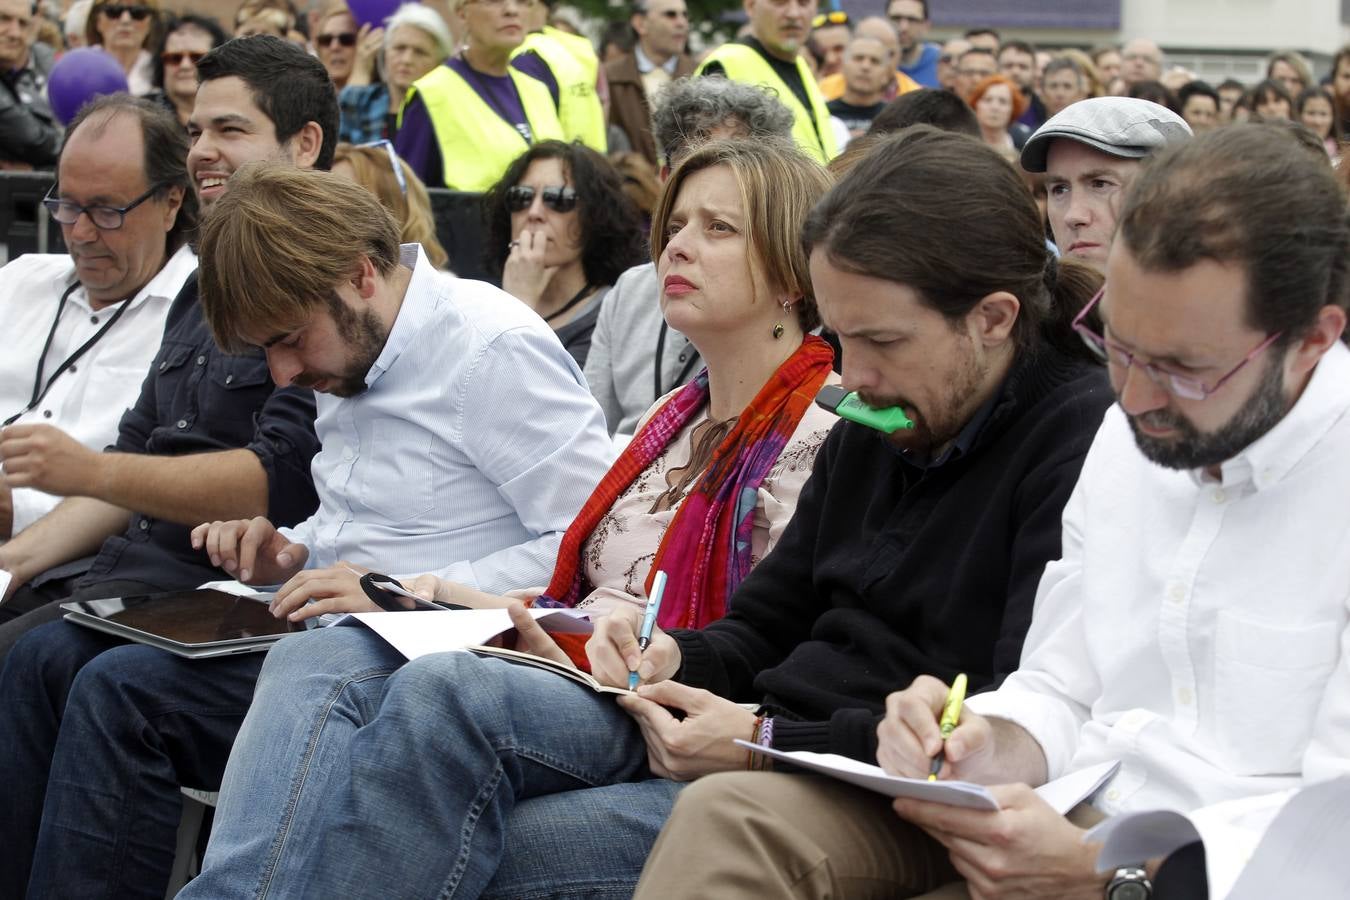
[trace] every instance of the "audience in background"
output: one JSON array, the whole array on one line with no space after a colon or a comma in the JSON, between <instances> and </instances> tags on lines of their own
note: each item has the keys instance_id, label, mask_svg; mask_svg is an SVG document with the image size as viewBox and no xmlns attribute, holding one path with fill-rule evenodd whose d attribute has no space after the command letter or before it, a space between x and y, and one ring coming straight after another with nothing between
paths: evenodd
<instances>
[{"instance_id":1,"label":"audience in background","mask_svg":"<svg viewBox=\"0 0 1350 900\"><path fill-rule=\"evenodd\" d=\"M1163 53L1154 41L1142 37L1128 42L1120 50L1120 68L1119 75L1128 87L1141 82L1157 81L1162 77Z\"/></svg>"},{"instance_id":2,"label":"audience in background","mask_svg":"<svg viewBox=\"0 0 1350 900\"><path fill-rule=\"evenodd\" d=\"M998 74L983 79L975 85L968 99L979 123L982 140L1011 159L1015 151L1020 149L1032 132L1017 121L1026 108L1028 102L1016 83L1006 76Z\"/></svg>"},{"instance_id":3,"label":"audience in background","mask_svg":"<svg viewBox=\"0 0 1350 900\"><path fill-rule=\"evenodd\" d=\"M638 263L643 255L639 213L624 192L619 175L605 158L578 142L547 141L534 145L510 164L501 180L486 193L485 263L507 293L522 301L544 319L579 365L585 364L601 303L620 274Z\"/></svg>"},{"instance_id":4,"label":"audience in background","mask_svg":"<svg viewBox=\"0 0 1350 900\"><path fill-rule=\"evenodd\" d=\"M634 29L628 21L609 21L602 30L597 52L601 65L605 66L631 52L636 44L636 35Z\"/></svg>"},{"instance_id":5,"label":"audience in background","mask_svg":"<svg viewBox=\"0 0 1350 900\"><path fill-rule=\"evenodd\" d=\"M1179 112L1179 105L1175 94L1162 82L1154 80L1128 82L1124 95L1131 98L1145 100L1165 107L1174 112Z\"/></svg>"},{"instance_id":6,"label":"audience in background","mask_svg":"<svg viewBox=\"0 0 1350 900\"><path fill-rule=\"evenodd\" d=\"M998 31L992 28L984 27L977 27L966 30L963 35L964 40L972 47L983 50L992 56L996 56L1001 43L1001 37Z\"/></svg>"},{"instance_id":7,"label":"audience in background","mask_svg":"<svg viewBox=\"0 0 1350 900\"><path fill-rule=\"evenodd\" d=\"M898 68L900 46L894 25L886 17L872 16L859 21L854 30L854 38L869 38L880 42L885 50L887 70L893 72L894 78L886 83L883 92L883 99L888 101L901 94L920 89L920 85ZM828 101L842 98L845 90L845 80L842 71L820 80L819 86L822 96Z\"/></svg>"},{"instance_id":8,"label":"audience in background","mask_svg":"<svg viewBox=\"0 0 1350 900\"><path fill-rule=\"evenodd\" d=\"M652 166L660 165L659 149L652 135L652 120L653 99L662 88L674 79L686 77L693 72L695 63L685 50L690 25L685 0L644 0L628 20L637 38L631 50L604 65L610 93L609 122L624 133L633 152L641 154Z\"/></svg>"},{"instance_id":9,"label":"audience in background","mask_svg":"<svg viewBox=\"0 0 1350 900\"><path fill-rule=\"evenodd\" d=\"M849 142L867 131L876 115L885 107L885 88L893 82L887 49L877 40L865 37L856 37L850 41L845 49L842 74L845 81L845 91L842 97L829 101L826 106L832 116L846 128L846 139L840 143L845 147Z\"/></svg>"},{"instance_id":10,"label":"audience in background","mask_svg":"<svg viewBox=\"0 0 1350 900\"><path fill-rule=\"evenodd\" d=\"M977 138L981 137L980 126L976 115L967 103L949 91L931 90L920 90L898 97L884 108L873 121L870 133L879 135L891 133L918 124L931 125L941 130L964 134Z\"/></svg>"},{"instance_id":11,"label":"audience in background","mask_svg":"<svg viewBox=\"0 0 1350 900\"><path fill-rule=\"evenodd\" d=\"M938 61L937 73L938 87L947 90L953 90L956 82L959 57L970 49L971 45L963 38L951 38L941 47L941 51Z\"/></svg>"},{"instance_id":12,"label":"audience in background","mask_svg":"<svg viewBox=\"0 0 1350 900\"><path fill-rule=\"evenodd\" d=\"M1177 93L1178 112L1196 134L1219 126L1220 122L1221 97L1215 89L1205 82L1196 80L1183 85Z\"/></svg>"},{"instance_id":13,"label":"audience in background","mask_svg":"<svg viewBox=\"0 0 1350 900\"><path fill-rule=\"evenodd\" d=\"M1331 68L1330 87L1336 100L1338 117L1344 129L1350 129L1350 43L1340 49L1333 58ZM1350 134L1343 133L1342 138L1350 138Z\"/></svg>"},{"instance_id":14,"label":"audience in background","mask_svg":"<svg viewBox=\"0 0 1350 900\"><path fill-rule=\"evenodd\" d=\"M54 61L53 48L34 41L32 0L0 0L0 73L4 73L0 83L0 170L50 168L56 161L60 147L62 130L46 98L45 83Z\"/></svg>"},{"instance_id":15,"label":"audience in background","mask_svg":"<svg viewBox=\"0 0 1350 900\"><path fill-rule=\"evenodd\" d=\"M1294 116L1293 99L1282 82L1272 79L1266 79L1254 86L1248 93L1247 98L1253 121L1292 120Z\"/></svg>"},{"instance_id":16,"label":"audience in background","mask_svg":"<svg viewBox=\"0 0 1350 900\"><path fill-rule=\"evenodd\" d=\"M1074 48L1070 48L1059 51L1053 58L1064 58L1075 62L1084 73L1087 79L1087 88L1089 97L1103 96L1105 92L1105 82L1102 74L1087 52Z\"/></svg>"},{"instance_id":17,"label":"audience in background","mask_svg":"<svg viewBox=\"0 0 1350 900\"><path fill-rule=\"evenodd\" d=\"M1089 54L1091 61L1096 68L1104 86L1119 77L1121 73L1122 59L1120 48L1114 45L1104 45L1094 48Z\"/></svg>"},{"instance_id":18,"label":"audience in background","mask_svg":"<svg viewBox=\"0 0 1350 900\"><path fill-rule=\"evenodd\" d=\"M1290 50L1281 50L1272 55L1267 62L1265 78L1280 82L1291 97L1296 97L1306 89L1315 84L1311 66L1306 58L1300 53Z\"/></svg>"},{"instance_id":19,"label":"audience in background","mask_svg":"<svg viewBox=\"0 0 1350 900\"><path fill-rule=\"evenodd\" d=\"M1332 159L1338 159L1340 155L1339 138L1343 134L1342 125L1338 117L1334 97L1328 89L1320 86L1314 86L1306 89L1298 95L1295 105L1295 119L1312 131L1323 144Z\"/></svg>"},{"instance_id":20,"label":"audience in background","mask_svg":"<svg viewBox=\"0 0 1350 900\"><path fill-rule=\"evenodd\" d=\"M116 58L126 74L129 92L135 96L147 94L153 89L151 49L157 45L161 23L160 0L134 0L124 3L119 0L95 0L86 21L85 36L87 45L101 47Z\"/></svg>"},{"instance_id":21,"label":"audience in background","mask_svg":"<svg viewBox=\"0 0 1350 900\"><path fill-rule=\"evenodd\" d=\"M168 20L153 57L152 82L155 89L145 96L163 105L175 114L181 125L186 128L198 86L196 64L206 53L224 43L228 37L218 22L213 18L189 14Z\"/></svg>"},{"instance_id":22,"label":"audience in background","mask_svg":"<svg viewBox=\"0 0 1350 900\"><path fill-rule=\"evenodd\" d=\"M928 0L889 0L885 13L896 31L899 44L899 69L920 86L934 88L939 87L938 62L942 52L939 46L926 40L930 27Z\"/></svg>"},{"instance_id":23,"label":"audience in background","mask_svg":"<svg viewBox=\"0 0 1350 900\"><path fill-rule=\"evenodd\" d=\"M1046 118L1052 117L1070 104L1094 95L1090 90L1088 75L1078 62L1066 56L1059 56L1052 59L1046 66L1041 78L1041 94Z\"/></svg>"},{"instance_id":24,"label":"audience in background","mask_svg":"<svg viewBox=\"0 0 1350 900\"><path fill-rule=\"evenodd\" d=\"M1027 127L1028 133L1038 127L1047 117L1046 109L1041 99L1037 96L1035 88L1039 81L1036 62L1037 53L1034 47L1025 41L1008 41L1000 47L997 58L1000 73L1012 80L1023 97L1022 112L1014 117L1016 121Z\"/></svg>"},{"instance_id":25,"label":"audience in background","mask_svg":"<svg viewBox=\"0 0 1350 900\"><path fill-rule=\"evenodd\" d=\"M974 46L959 57L955 93L963 99L968 100L976 85L987 78L997 74L997 62L993 53L981 47Z\"/></svg>"},{"instance_id":26,"label":"audience in background","mask_svg":"<svg viewBox=\"0 0 1350 900\"><path fill-rule=\"evenodd\" d=\"M358 30L355 19L343 0L332 0L323 7L319 16L313 41L316 52L337 89L341 91L352 74L357 54L357 44L361 36Z\"/></svg>"},{"instance_id":27,"label":"audience in background","mask_svg":"<svg viewBox=\"0 0 1350 900\"><path fill-rule=\"evenodd\" d=\"M1234 110L1243 99L1246 93L1246 86L1241 82L1233 78L1229 78L1220 83L1216 89L1219 96L1219 124L1228 124L1234 120Z\"/></svg>"},{"instance_id":28,"label":"audience in background","mask_svg":"<svg viewBox=\"0 0 1350 900\"><path fill-rule=\"evenodd\" d=\"M376 196L400 226L400 244L416 243L421 245L428 261L435 269L446 270L449 256L436 235L433 211L425 186L402 160L398 159L389 140L381 140L372 145L354 146L347 143L338 143L331 171L356 182Z\"/></svg>"},{"instance_id":29,"label":"audience in background","mask_svg":"<svg viewBox=\"0 0 1350 900\"><path fill-rule=\"evenodd\" d=\"M381 28L368 32L364 40L373 38L381 47L381 61L375 65L363 65L359 59L338 97L341 113L340 140L357 144L383 139L393 140L398 130L399 113L408 90L414 83L447 59L453 51L454 41L449 29L440 15L419 3L403 3ZM382 70L383 78L372 82L372 75Z\"/></svg>"},{"instance_id":30,"label":"audience in background","mask_svg":"<svg viewBox=\"0 0 1350 900\"><path fill-rule=\"evenodd\" d=\"M69 7L61 21L62 31L66 49L75 49L87 46L86 27L92 5L92 0L75 0Z\"/></svg>"},{"instance_id":31,"label":"audience in background","mask_svg":"<svg viewBox=\"0 0 1350 900\"><path fill-rule=\"evenodd\" d=\"M846 12L838 9L818 14L812 19L810 35L807 42L807 49L815 60L815 69L818 80L822 80L841 71L845 49L853 34L853 25Z\"/></svg>"}]
</instances>

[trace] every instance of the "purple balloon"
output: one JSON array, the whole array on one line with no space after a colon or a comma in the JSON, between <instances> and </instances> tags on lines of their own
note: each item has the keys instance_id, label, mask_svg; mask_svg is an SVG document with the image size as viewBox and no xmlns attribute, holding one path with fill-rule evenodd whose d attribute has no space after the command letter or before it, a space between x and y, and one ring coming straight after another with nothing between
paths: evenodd
<instances>
[{"instance_id":1,"label":"purple balloon","mask_svg":"<svg viewBox=\"0 0 1350 900\"><path fill-rule=\"evenodd\" d=\"M373 28L381 27L386 19L394 13L404 0L348 0L348 7L358 26L369 24Z\"/></svg>"},{"instance_id":2,"label":"purple balloon","mask_svg":"<svg viewBox=\"0 0 1350 900\"><path fill-rule=\"evenodd\" d=\"M47 89L50 106L60 122L65 125L72 121L81 107L97 96L128 91L128 82L122 67L113 56L99 48L78 48L65 53L52 68L48 76Z\"/></svg>"}]
</instances>

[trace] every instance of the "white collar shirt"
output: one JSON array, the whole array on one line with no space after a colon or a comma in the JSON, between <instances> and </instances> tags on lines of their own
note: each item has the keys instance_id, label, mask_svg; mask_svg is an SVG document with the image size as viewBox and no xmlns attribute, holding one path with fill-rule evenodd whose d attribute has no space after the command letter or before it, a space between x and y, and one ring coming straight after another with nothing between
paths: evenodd
<instances>
[{"instance_id":1,"label":"white collar shirt","mask_svg":"<svg viewBox=\"0 0 1350 900\"><path fill-rule=\"evenodd\" d=\"M75 268L68 254L26 254L0 269L0 317L5 333L5 352L0 355L0 422L29 407L48 334L52 338L43 363L42 387L52 384L35 407L19 416L14 424L43 424L56 426L89 448L101 450L115 441L122 414L136 401L151 362L159 348L167 314L175 297L198 264L194 253L186 244L170 257L156 275L128 301L118 320L71 366L57 376L61 364L98 333L117 312L121 303L94 310L82 285L73 289L56 320L60 298L75 281ZM14 516L13 533L17 534L53 508L61 498L33 489L18 489L13 492Z\"/></svg>"},{"instance_id":2,"label":"white collar shirt","mask_svg":"<svg viewBox=\"0 0 1350 900\"><path fill-rule=\"evenodd\" d=\"M1294 407L1275 427L1221 466L1221 479L1159 467L1141 456L1120 407L1110 408L1064 513L1063 559L1046 566L1019 669L998 690L969 699L971 710L1018 722L1042 745L1051 778L1101 761L1120 759L1123 767L1094 803L1107 813L1153 808L1188 811L1220 802L1274 793L1350 773L1350 634L1347 630L1350 567L1344 564L1350 528L1350 353L1339 343L1324 355Z\"/></svg>"},{"instance_id":3,"label":"white collar shirt","mask_svg":"<svg viewBox=\"0 0 1350 900\"><path fill-rule=\"evenodd\" d=\"M403 247L401 263L413 273L385 346L366 376L367 391L348 399L317 393L316 431L322 446L311 467L320 503L314 515L286 533L309 548L311 569L347 561L399 576L429 572L491 593L549 581L563 533L614 458L602 412L588 390L579 368L544 321L520 301L485 283L455 278L435 270L415 243Z\"/></svg>"}]
</instances>

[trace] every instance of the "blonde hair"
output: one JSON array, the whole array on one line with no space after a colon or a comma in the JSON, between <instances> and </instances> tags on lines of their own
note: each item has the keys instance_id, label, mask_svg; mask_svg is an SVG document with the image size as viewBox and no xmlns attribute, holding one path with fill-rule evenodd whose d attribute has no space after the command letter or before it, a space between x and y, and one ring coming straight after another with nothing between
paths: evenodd
<instances>
[{"instance_id":1,"label":"blonde hair","mask_svg":"<svg viewBox=\"0 0 1350 900\"><path fill-rule=\"evenodd\" d=\"M341 176L277 162L253 162L234 172L225 195L216 201L201 228L199 282L202 311L216 341L226 353L239 353L258 340L294 331L306 322L316 307L332 305L336 300L335 288L357 272L363 259L369 259L379 274L388 275L399 261L398 227L392 216L369 191Z\"/></svg>"},{"instance_id":2,"label":"blonde hair","mask_svg":"<svg viewBox=\"0 0 1350 900\"><path fill-rule=\"evenodd\" d=\"M826 169L804 154L789 140L760 138L756 140L715 140L692 150L671 173L653 216L650 240L653 260L658 260L668 244L667 228L682 184L691 174L724 165L732 174L738 186L744 221L743 225L753 276L790 296L802 298L796 307L804 331L820 324L809 274L808 258L800 239L801 228L811 209L832 184Z\"/></svg>"},{"instance_id":3,"label":"blonde hair","mask_svg":"<svg viewBox=\"0 0 1350 900\"><path fill-rule=\"evenodd\" d=\"M163 25L162 9L159 0L137 0L136 5L149 7L152 11L150 18L150 27L142 44L143 48L152 48L156 46L160 38ZM115 0L94 0L88 12L84 27L86 46L103 46L103 39L98 29L98 24L101 7L108 5Z\"/></svg>"},{"instance_id":4,"label":"blonde hair","mask_svg":"<svg viewBox=\"0 0 1350 900\"><path fill-rule=\"evenodd\" d=\"M420 243L434 268L443 269L448 261L448 255L438 239L429 195L423 183L402 159L397 159L408 189L405 195L391 166L390 152L380 146L357 146L346 143L338 143L333 164L346 163L352 168L356 183L373 193L401 226L400 239L402 243Z\"/></svg>"},{"instance_id":5,"label":"blonde hair","mask_svg":"<svg viewBox=\"0 0 1350 900\"><path fill-rule=\"evenodd\" d=\"M1072 48L1068 48L1057 52L1056 57L1066 58L1077 64L1085 78L1088 97L1099 97L1105 95L1106 87L1103 83L1100 71L1087 54L1080 50Z\"/></svg>"}]
</instances>

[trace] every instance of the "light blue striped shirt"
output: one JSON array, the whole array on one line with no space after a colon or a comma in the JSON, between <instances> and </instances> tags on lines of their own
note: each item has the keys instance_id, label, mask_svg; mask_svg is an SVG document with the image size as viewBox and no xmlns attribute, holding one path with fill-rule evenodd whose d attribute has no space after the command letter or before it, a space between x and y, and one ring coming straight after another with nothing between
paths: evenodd
<instances>
[{"instance_id":1,"label":"light blue striped shirt","mask_svg":"<svg viewBox=\"0 0 1350 900\"><path fill-rule=\"evenodd\" d=\"M457 279L434 270L416 243L402 247L402 264L414 272L386 344L366 378L367 392L347 400L319 393L316 429L323 446L311 465L320 504L314 515L286 533L310 549L309 568L327 567L342 559L401 577L428 572L492 593L549 582L562 534L611 463L614 453L600 408L590 394L578 366L546 324L523 303L486 283Z\"/></svg>"}]
</instances>

